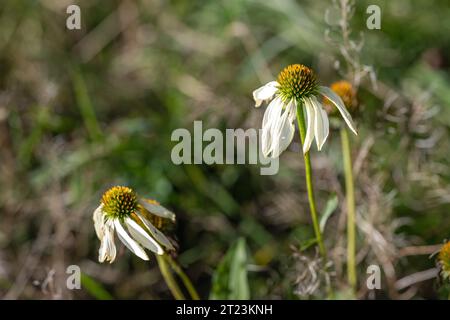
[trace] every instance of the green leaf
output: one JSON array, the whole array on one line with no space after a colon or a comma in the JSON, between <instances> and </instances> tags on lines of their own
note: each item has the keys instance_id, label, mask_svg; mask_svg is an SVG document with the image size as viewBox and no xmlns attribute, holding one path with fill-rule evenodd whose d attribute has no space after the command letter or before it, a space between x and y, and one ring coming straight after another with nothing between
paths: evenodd
<instances>
[{"instance_id":1,"label":"green leaf","mask_svg":"<svg viewBox=\"0 0 450 320\"><path fill-rule=\"evenodd\" d=\"M92 296L98 300L112 300L113 298L111 294L98 282L89 276L83 273L81 275L81 284L84 289Z\"/></svg>"},{"instance_id":2,"label":"green leaf","mask_svg":"<svg viewBox=\"0 0 450 320\"><path fill-rule=\"evenodd\" d=\"M246 242L244 238L240 238L233 244L219 264L213 276L212 290L210 296L211 299L228 299L243 300L250 299L250 293L247 274L247 269L248 259L246 249Z\"/></svg>"},{"instance_id":3,"label":"green leaf","mask_svg":"<svg viewBox=\"0 0 450 320\"><path fill-rule=\"evenodd\" d=\"M101 140L103 135L99 124L97 120L96 114L90 97L88 91L87 87L81 72L78 70L72 70L72 78L76 101L83 119L86 128L88 133L93 141L97 141Z\"/></svg>"},{"instance_id":4,"label":"green leaf","mask_svg":"<svg viewBox=\"0 0 450 320\"><path fill-rule=\"evenodd\" d=\"M249 288L247 274L247 259L246 244L245 239L241 238L238 241L232 262L230 272L230 280L229 284L231 289L232 295L231 299L235 299L246 300L250 298Z\"/></svg>"},{"instance_id":5,"label":"green leaf","mask_svg":"<svg viewBox=\"0 0 450 320\"><path fill-rule=\"evenodd\" d=\"M325 228L326 223L329 218L336 209L338 205L338 200L337 195L334 194L329 198L327 202L323 213L320 218L320 224L319 222L321 232L323 232Z\"/></svg>"}]
</instances>

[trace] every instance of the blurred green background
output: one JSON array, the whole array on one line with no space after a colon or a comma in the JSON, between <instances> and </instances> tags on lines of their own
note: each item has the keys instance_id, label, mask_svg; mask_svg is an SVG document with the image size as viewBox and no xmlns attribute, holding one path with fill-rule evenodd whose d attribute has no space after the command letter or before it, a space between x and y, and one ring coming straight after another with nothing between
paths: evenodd
<instances>
[{"instance_id":1,"label":"blurred green background","mask_svg":"<svg viewBox=\"0 0 450 320\"><path fill-rule=\"evenodd\" d=\"M356 298L447 298L448 290L436 275L436 260L430 256L450 235L450 76L450 7L447 0L358 1L343 23L350 29L346 41L342 29L342 1L247 0L187 1L116 0L112 1L2 0L0 10L0 297L11 299L167 299L171 298L154 260L143 262L119 245L119 257L112 265L97 263L98 244L91 217L104 191L115 184L131 186L142 196L154 198L176 213L178 222L173 234L179 245L178 261L182 264L203 297L288 299L325 298L325 286L322 281L316 290L305 293L304 287L314 287L314 281L302 275L316 260L314 247L309 245L312 234L298 137L281 157L279 174L261 177L258 165L173 165L171 133L178 128L193 129L193 120L202 120L205 128L260 128L265 106L255 110L251 91L274 78L283 67L297 62L313 67L322 86L344 77L354 82L360 70L358 137L352 137L358 216L358 255L359 289ZM319 211L331 213L324 233L332 264L326 277L331 279L338 298L350 298L345 274L345 208L339 133L333 130L323 152L312 152ZM366 269L369 264L381 265L383 289L370 293L365 286ZM83 271L82 290L66 290L67 266L76 264ZM80 5L82 30L66 29L67 5ZM366 8L373 3L381 7L381 30L368 30Z\"/></svg>"}]
</instances>

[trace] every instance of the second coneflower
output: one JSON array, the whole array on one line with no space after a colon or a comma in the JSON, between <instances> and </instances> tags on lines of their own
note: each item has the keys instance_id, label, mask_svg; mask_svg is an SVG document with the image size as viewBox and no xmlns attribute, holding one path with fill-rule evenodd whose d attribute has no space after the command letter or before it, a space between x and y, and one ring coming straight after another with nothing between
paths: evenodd
<instances>
[{"instance_id":1,"label":"second coneflower","mask_svg":"<svg viewBox=\"0 0 450 320\"><path fill-rule=\"evenodd\" d=\"M327 114L317 96L321 95L329 99L338 110L350 129L356 134L356 129L351 116L347 110L341 98L328 87L318 85L314 72L309 68L301 64L293 64L282 70L278 76L277 81L272 81L252 92L255 102L255 106L259 107L263 101L267 101L272 100L265 111L262 126L262 152L266 157L268 156L276 158L288 147L292 140L295 132L295 127L293 123L296 117L297 108L303 108L306 112L306 124L307 122L306 135L303 144L303 152L308 153L312 142L315 138L318 150L320 151L328 136L329 132L329 122Z\"/></svg>"},{"instance_id":2,"label":"second coneflower","mask_svg":"<svg viewBox=\"0 0 450 320\"><path fill-rule=\"evenodd\" d=\"M115 231L122 243L136 255L144 260L150 259L144 249L145 248L159 255L163 254L165 250L174 250L173 246L166 236L151 223L160 219L175 220L175 215L171 212L160 205L155 201L147 199L140 199L134 191L128 187L116 186L104 193L99 207L94 211L93 218L96 234L100 241L99 256L98 258L100 262L108 261L111 263L116 259L116 248L114 238Z\"/></svg>"},{"instance_id":3,"label":"second coneflower","mask_svg":"<svg viewBox=\"0 0 450 320\"><path fill-rule=\"evenodd\" d=\"M181 278L192 299L199 299L198 293L188 277L174 259L167 253L176 249L162 231L164 225L175 223L175 214L165 208L155 201L150 199L140 198L131 188L122 186L115 186L104 193L100 204L93 214L94 228L100 241L99 256L99 262L109 261L111 263L116 259L115 232L124 245L137 256L144 260L150 260L145 248L156 254L156 259L162 274L167 285L175 298L179 300L186 298L172 274L168 266Z\"/></svg>"}]
</instances>

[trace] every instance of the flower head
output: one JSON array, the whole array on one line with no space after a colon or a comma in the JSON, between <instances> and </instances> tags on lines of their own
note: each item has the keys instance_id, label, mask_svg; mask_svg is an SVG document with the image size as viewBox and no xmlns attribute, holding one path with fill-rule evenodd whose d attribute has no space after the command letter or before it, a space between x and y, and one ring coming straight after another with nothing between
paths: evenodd
<instances>
[{"instance_id":1,"label":"flower head","mask_svg":"<svg viewBox=\"0 0 450 320\"><path fill-rule=\"evenodd\" d=\"M293 99L301 100L303 98L309 97L312 95L316 94L317 86L317 82L316 77L312 69L300 64L293 64L295 65L290 65L281 71L277 79L279 91L279 95L281 96L284 101L289 101Z\"/></svg>"},{"instance_id":2,"label":"flower head","mask_svg":"<svg viewBox=\"0 0 450 320\"><path fill-rule=\"evenodd\" d=\"M450 280L450 241L445 244L441 248L439 253L438 256L439 263L441 267L441 274L445 279L449 278Z\"/></svg>"},{"instance_id":3,"label":"flower head","mask_svg":"<svg viewBox=\"0 0 450 320\"><path fill-rule=\"evenodd\" d=\"M330 87L332 91L334 91L342 100L345 106L350 113L354 112L356 108L356 92L351 83L345 80L341 80L333 83ZM328 114L332 115L336 115L336 110L333 106L333 104L328 98L324 97L323 104Z\"/></svg>"},{"instance_id":4,"label":"flower head","mask_svg":"<svg viewBox=\"0 0 450 320\"><path fill-rule=\"evenodd\" d=\"M173 245L161 231L161 229L165 222L175 222L175 215L160 205L156 201L148 199L140 199L137 195L131 188L120 186L114 186L103 194L99 207L94 211L93 218L96 234L100 241L99 258L100 262L108 261L111 263L115 260L116 254L116 249L114 237L116 230L118 237L126 247L143 260L150 259L145 251L145 248L157 254L161 255L167 250L174 250Z\"/></svg>"},{"instance_id":5,"label":"flower head","mask_svg":"<svg viewBox=\"0 0 450 320\"><path fill-rule=\"evenodd\" d=\"M345 121L352 131L356 134L356 130L351 117L347 110L341 98L334 92L330 88L318 85L316 79L314 72L309 68L300 64L295 64L287 67L281 71L276 81L272 81L254 91L253 96L256 108L260 106L262 102L271 100L265 112L262 127L262 151L265 156L276 158L288 147L292 140L295 132L295 127L293 123L296 117L296 113L298 106L306 109L307 130L303 148L304 154L309 151L312 142L315 138L318 150L320 151L328 136L329 132L329 123L327 114L322 105L317 98L319 94L329 99L339 111Z\"/></svg>"},{"instance_id":6,"label":"flower head","mask_svg":"<svg viewBox=\"0 0 450 320\"><path fill-rule=\"evenodd\" d=\"M138 209L138 205L137 196L135 192L130 188L121 186L117 186L110 189L103 194L101 202L103 205L103 210L106 215L111 218L114 219L114 218L123 219Z\"/></svg>"}]
</instances>

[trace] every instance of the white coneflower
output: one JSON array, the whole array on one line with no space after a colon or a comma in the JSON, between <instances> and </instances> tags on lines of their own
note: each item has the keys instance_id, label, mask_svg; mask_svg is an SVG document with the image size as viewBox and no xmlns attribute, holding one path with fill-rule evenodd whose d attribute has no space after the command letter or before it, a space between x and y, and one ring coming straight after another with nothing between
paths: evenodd
<instances>
[{"instance_id":1,"label":"white coneflower","mask_svg":"<svg viewBox=\"0 0 450 320\"><path fill-rule=\"evenodd\" d=\"M341 98L328 87L318 86L314 72L309 68L300 64L295 64L287 67L279 73L277 81L272 81L254 91L253 96L256 108L260 106L262 102L272 100L268 106L265 112L262 125L262 151L265 156L276 158L288 147L292 140L295 132L295 127L293 123L296 117L297 106L303 106L306 110L307 129L303 149L305 155L309 150L312 142L315 138L318 150L320 151L328 136L329 132L329 122L327 114L316 96L320 94L330 100L338 110L349 127L356 135L357 133L351 117L347 110Z\"/></svg>"},{"instance_id":2,"label":"white coneflower","mask_svg":"<svg viewBox=\"0 0 450 320\"><path fill-rule=\"evenodd\" d=\"M135 254L143 260L150 259L144 249L145 248L159 255L164 254L163 246L168 250L174 250L174 247L168 239L154 224L160 227L164 220L175 221L175 215L155 201L148 199L139 199L135 192L131 189L127 187L115 186L103 194L100 206L94 212L93 217L94 225L97 236L101 242L99 250L99 262L109 261L111 263L115 260L116 254L116 248L114 238L115 230L121 242Z\"/></svg>"}]
</instances>

